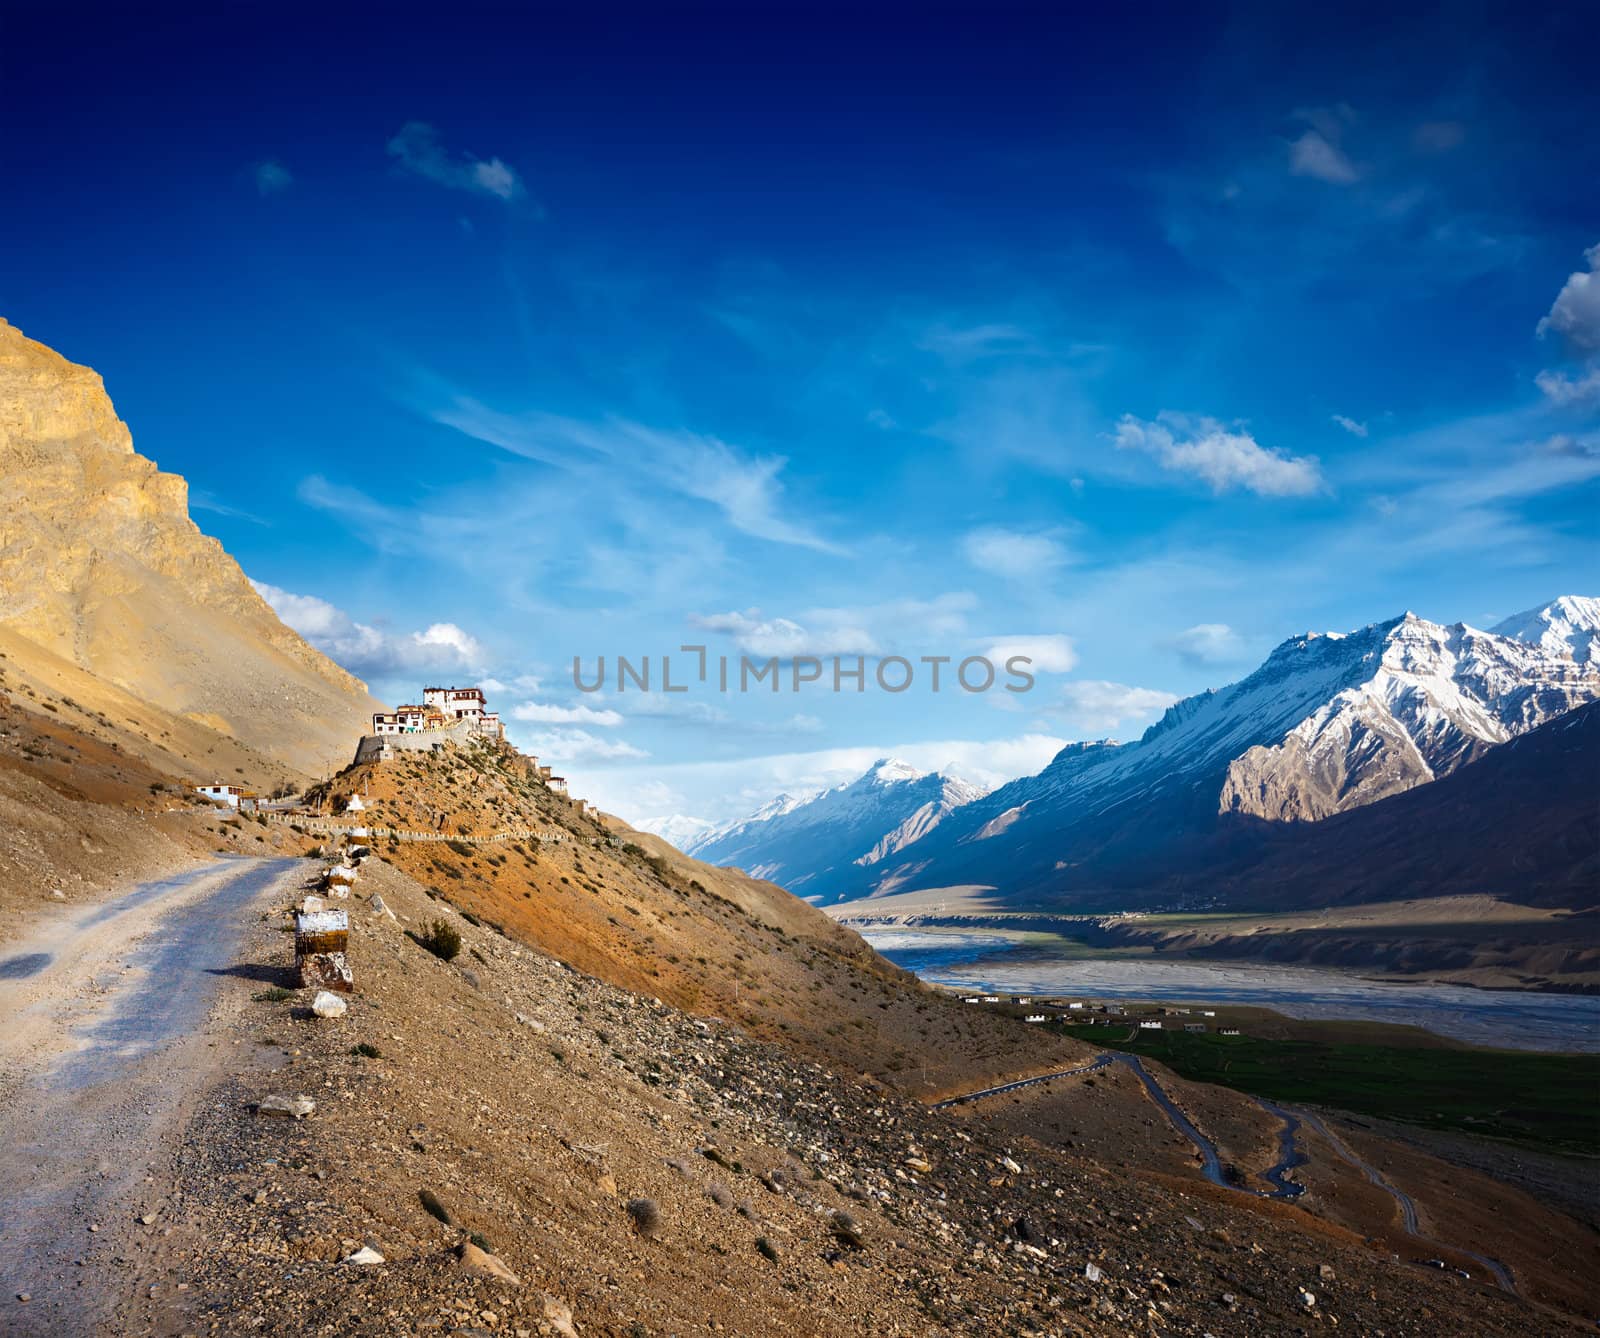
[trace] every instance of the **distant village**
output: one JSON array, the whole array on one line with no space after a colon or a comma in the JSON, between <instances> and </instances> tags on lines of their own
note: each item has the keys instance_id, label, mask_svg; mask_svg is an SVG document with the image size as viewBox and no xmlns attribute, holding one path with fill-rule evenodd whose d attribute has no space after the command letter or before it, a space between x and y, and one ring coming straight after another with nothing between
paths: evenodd
<instances>
[{"instance_id":1,"label":"distant village","mask_svg":"<svg viewBox=\"0 0 1600 1338\"><path fill-rule=\"evenodd\" d=\"M1014 1008L1035 1009L1021 1017L1024 1023L1039 1024L1053 1021L1073 1026L1137 1027L1143 1031L1181 1030L1192 1035L1210 1033L1214 1024L1202 1019L1216 1019L1215 1009L1155 1006L1126 1006L1120 1003L1083 1000L1047 999L1024 995L975 994L961 996L963 1003L971 1005L1006 1005ZM1225 1025L1216 1028L1216 1035L1241 1036L1241 1028Z\"/></svg>"}]
</instances>

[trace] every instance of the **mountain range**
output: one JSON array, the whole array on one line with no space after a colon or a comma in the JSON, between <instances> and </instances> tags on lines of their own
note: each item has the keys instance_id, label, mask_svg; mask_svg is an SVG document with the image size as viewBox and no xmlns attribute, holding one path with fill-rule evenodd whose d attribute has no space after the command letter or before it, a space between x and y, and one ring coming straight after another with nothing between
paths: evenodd
<instances>
[{"instance_id":1,"label":"mountain range","mask_svg":"<svg viewBox=\"0 0 1600 1338\"><path fill-rule=\"evenodd\" d=\"M936 829L953 812L988 793L984 786L945 772L923 773L900 759L884 757L855 780L828 789L796 795L782 794L745 819L693 834L681 848L698 859L718 865L737 865L754 876L775 881L808 900L825 902L837 899L837 888L855 883L863 871L876 867Z\"/></svg>"},{"instance_id":2,"label":"mountain range","mask_svg":"<svg viewBox=\"0 0 1600 1338\"><path fill-rule=\"evenodd\" d=\"M1125 904L1180 887L1191 899L1207 895L1190 874L1227 855L1237 890L1261 898L1263 886L1244 877L1245 849L1274 849L1274 859L1293 861L1281 847L1322 821L1408 792L1453 774L1600 696L1600 667L1593 655L1600 599L1566 596L1482 631L1463 624L1441 626L1410 613L1348 633L1309 633L1284 641L1255 672L1236 683L1179 701L1135 743L1091 742L1066 746L1042 772L948 807L919 831L907 831L895 808L883 813L880 841L872 840L871 823L881 811L847 799L874 792L873 774L815 798L781 799L741 823L698 840L692 848L704 859L756 867L779 882L800 871L804 894L824 903L949 888L984 889L991 904L1022 908ZM1575 794L1584 795L1583 753L1561 752ZM847 835L844 845L874 856L840 860L829 843ZM827 847L827 859L807 861L807 851ZM1300 888L1308 904L1318 899L1315 887Z\"/></svg>"}]
</instances>

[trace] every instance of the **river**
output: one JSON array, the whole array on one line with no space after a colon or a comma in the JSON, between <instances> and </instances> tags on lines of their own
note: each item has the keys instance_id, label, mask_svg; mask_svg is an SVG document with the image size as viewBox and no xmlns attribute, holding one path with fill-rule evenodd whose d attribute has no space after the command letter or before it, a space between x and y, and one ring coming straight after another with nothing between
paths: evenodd
<instances>
[{"instance_id":1,"label":"river","mask_svg":"<svg viewBox=\"0 0 1600 1338\"><path fill-rule=\"evenodd\" d=\"M1294 1018L1363 1020L1417 1026L1469 1044L1519 1049L1600 1053L1600 997L1479 989L1453 985L1393 983L1328 969L1262 964L1220 964L1128 958L1100 959L1074 952L1058 956L1032 942L1013 940L1001 931L941 933L915 929L871 928L863 936L884 956L930 981L965 990L1048 996L1077 995L1089 999L1143 999L1189 1004L1246 1004L1269 1008Z\"/></svg>"}]
</instances>

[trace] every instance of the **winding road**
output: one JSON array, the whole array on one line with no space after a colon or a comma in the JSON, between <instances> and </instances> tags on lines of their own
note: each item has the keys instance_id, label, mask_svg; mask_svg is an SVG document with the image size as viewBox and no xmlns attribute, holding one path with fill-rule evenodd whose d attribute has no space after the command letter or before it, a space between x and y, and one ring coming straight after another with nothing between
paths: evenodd
<instances>
[{"instance_id":1,"label":"winding road","mask_svg":"<svg viewBox=\"0 0 1600 1338\"><path fill-rule=\"evenodd\" d=\"M1260 1174L1275 1187L1268 1192L1235 1183L1227 1177L1218 1149L1170 1097L1137 1056L1118 1051L1104 1051L1091 1063L989 1087L932 1103L935 1110L981 1100L1062 1079L1092 1073L1119 1063L1129 1068L1141 1081L1149 1098L1161 1109L1174 1128L1192 1143L1201 1159L1203 1175L1213 1184L1232 1191L1266 1199L1293 1200L1305 1191L1292 1177L1293 1169L1310 1161L1298 1137L1303 1126L1314 1130L1340 1158L1361 1172L1370 1183L1390 1195L1396 1203L1404 1232L1427 1246L1473 1259L1486 1269L1502 1289L1514 1296L1519 1296L1511 1271L1501 1262L1483 1254L1437 1240L1421 1230L1415 1201L1359 1156L1317 1116L1307 1111L1292 1111L1264 1098L1252 1098L1259 1106L1280 1121L1278 1162Z\"/></svg>"},{"instance_id":2,"label":"winding road","mask_svg":"<svg viewBox=\"0 0 1600 1338\"><path fill-rule=\"evenodd\" d=\"M189 1111L225 1062L208 1024L227 977L261 980L261 970L238 961L248 911L275 893L291 894L305 865L299 860L225 859L136 887L118 897L38 919L24 940L6 945L0 965L0 1193L0 1332L49 1335L107 1331L115 1307L134 1283L129 1258L160 1241L164 1181Z\"/></svg>"}]
</instances>

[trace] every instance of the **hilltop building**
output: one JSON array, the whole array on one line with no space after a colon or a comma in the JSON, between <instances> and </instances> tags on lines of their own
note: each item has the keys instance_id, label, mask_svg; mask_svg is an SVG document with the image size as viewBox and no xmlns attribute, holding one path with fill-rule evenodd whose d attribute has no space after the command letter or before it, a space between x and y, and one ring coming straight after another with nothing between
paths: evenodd
<instances>
[{"instance_id":1,"label":"hilltop building","mask_svg":"<svg viewBox=\"0 0 1600 1338\"><path fill-rule=\"evenodd\" d=\"M452 687L425 687L422 703L401 705L395 711L374 713L372 734L380 736L426 734L434 731L453 730L464 723L468 726L466 733L501 739L505 732L498 713L488 711L484 692L478 687Z\"/></svg>"}]
</instances>

